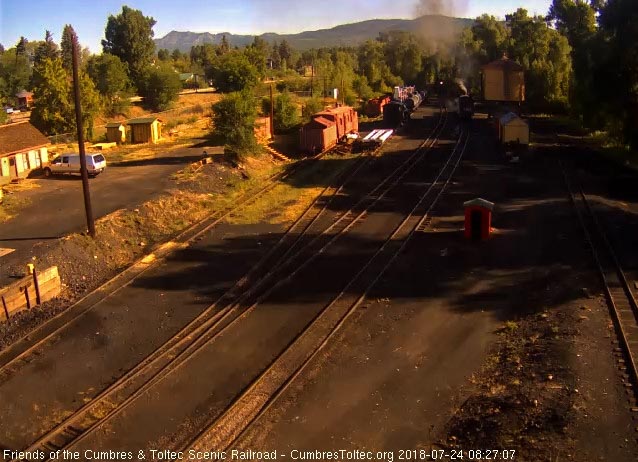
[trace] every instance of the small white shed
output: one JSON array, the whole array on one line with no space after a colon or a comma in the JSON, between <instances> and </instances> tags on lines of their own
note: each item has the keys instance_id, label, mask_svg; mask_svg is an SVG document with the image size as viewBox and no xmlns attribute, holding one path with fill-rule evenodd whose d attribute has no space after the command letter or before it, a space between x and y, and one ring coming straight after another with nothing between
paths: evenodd
<instances>
[{"instance_id":1,"label":"small white shed","mask_svg":"<svg viewBox=\"0 0 638 462\"><path fill-rule=\"evenodd\" d=\"M524 145L529 145L529 127L527 123L516 114L512 112L510 112L499 118L499 137L502 144L511 143L516 143Z\"/></svg>"}]
</instances>

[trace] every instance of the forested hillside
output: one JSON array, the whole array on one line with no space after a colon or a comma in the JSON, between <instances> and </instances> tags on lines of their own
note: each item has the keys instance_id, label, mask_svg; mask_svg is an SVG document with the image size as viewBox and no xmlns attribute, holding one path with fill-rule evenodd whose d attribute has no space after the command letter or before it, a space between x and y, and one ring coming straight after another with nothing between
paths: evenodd
<instances>
[{"instance_id":1,"label":"forested hillside","mask_svg":"<svg viewBox=\"0 0 638 462\"><path fill-rule=\"evenodd\" d=\"M436 15L427 15L412 20L400 19L383 19L371 20L337 26L333 28L314 31L307 31L295 34L264 33L258 37L269 42L280 42L284 39L293 47L301 51L314 48L341 46L355 46L367 40L376 38L380 33L395 30L399 30L413 33L418 37L431 43L436 44L441 42L448 43L457 38L464 28L471 25L474 20L462 18L454 18ZM223 32L214 34L207 32L202 33L171 31L164 37L155 39L156 48L172 50L177 49L182 52L189 52L192 46L201 45L208 43L220 45L223 37L233 46L244 47L251 44L254 37L247 35L237 35L227 32Z\"/></svg>"}]
</instances>

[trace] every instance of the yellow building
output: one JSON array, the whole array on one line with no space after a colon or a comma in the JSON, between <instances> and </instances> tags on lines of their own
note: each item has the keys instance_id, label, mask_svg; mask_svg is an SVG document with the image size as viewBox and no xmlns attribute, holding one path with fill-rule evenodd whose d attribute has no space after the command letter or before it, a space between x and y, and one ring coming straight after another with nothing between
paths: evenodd
<instances>
[{"instance_id":1,"label":"yellow building","mask_svg":"<svg viewBox=\"0 0 638 462\"><path fill-rule=\"evenodd\" d=\"M126 141L126 129L125 125L119 122L113 122L106 124L107 133L106 136L108 142L125 143Z\"/></svg>"},{"instance_id":2,"label":"yellow building","mask_svg":"<svg viewBox=\"0 0 638 462\"><path fill-rule=\"evenodd\" d=\"M48 139L37 129L27 121L5 125L0 126L0 184L5 184L18 179L27 177L30 171L42 167L48 163L48 154L47 147L50 143Z\"/></svg>"},{"instance_id":3,"label":"yellow building","mask_svg":"<svg viewBox=\"0 0 638 462\"><path fill-rule=\"evenodd\" d=\"M504 56L503 58L485 65L481 68L482 74L482 85L483 97L485 101L510 102L523 102L525 99L525 92L524 69L521 65L511 60Z\"/></svg>"},{"instance_id":4,"label":"yellow building","mask_svg":"<svg viewBox=\"0 0 638 462\"><path fill-rule=\"evenodd\" d=\"M529 145L529 128L528 124L514 113L510 112L499 118L499 136L501 143L506 144L512 143L524 145Z\"/></svg>"},{"instance_id":5,"label":"yellow building","mask_svg":"<svg viewBox=\"0 0 638 462\"><path fill-rule=\"evenodd\" d=\"M127 122L131 129L131 143L135 144L138 143L157 143L160 139L162 135L162 121L155 117L147 117L145 118L138 118L130 120Z\"/></svg>"}]
</instances>

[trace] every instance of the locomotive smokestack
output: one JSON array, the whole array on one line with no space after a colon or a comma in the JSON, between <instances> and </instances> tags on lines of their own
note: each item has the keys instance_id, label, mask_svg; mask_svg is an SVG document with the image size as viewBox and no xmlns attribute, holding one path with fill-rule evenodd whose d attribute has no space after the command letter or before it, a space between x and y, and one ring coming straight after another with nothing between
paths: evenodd
<instances>
[{"instance_id":1,"label":"locomotive smokestack","mask_svg":"<svg viewBox=\"0 0 638 462\"><path fill-rule=\"evenodd\" d=\"M462 79L456 77L455 82L463 93L465 95L469 94L468 93L467 87L465 85Z\"/></svg>"}]
</instances>

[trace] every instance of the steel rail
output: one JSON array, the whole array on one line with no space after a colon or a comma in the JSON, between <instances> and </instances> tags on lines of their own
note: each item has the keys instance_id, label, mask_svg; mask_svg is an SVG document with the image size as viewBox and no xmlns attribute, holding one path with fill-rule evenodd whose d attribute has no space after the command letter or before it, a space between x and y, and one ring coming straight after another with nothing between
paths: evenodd
<instances>
[{"instance_id":1,"label":"steel rail","mask_svg":"<svg viewBox=\"0 0 638 462\"><path fill-rule=\"evenodd\" d=\"M90 434L91 430L111 419L147 389L184 361L212 339L202 337L223 322L225 315L254 293L255 285L241 295L237 302L223 309L193 328L196 319L168 342L162 346L134 368L63 422L34 442L26 451L41 449L52 451L65 448L80 441ZM328 206L331 200L341 192L345 184L358 173L365 163L363 162L347 176L339 188L333 191L330 200L326 202L318 214L305 225L295 241L280 258L279 262L258 283L263 284L267 278L281 268L283 262L290 262L300 255L303 249L291 257L287 258L294 246ZM107 399L113 395L121 391L135 379L139 379L144 374L151 375L149 379L122 401ZM291 228L303 222L306 214L322 196L318 196ZM433 132L441 132L447 120L447 113L445 118L440 118ZM250 278L244 277L227 294L246 285ZM409 163L431 138L431 135L402 166ZM331 231L337 223L345 219L347 213L345 213L325 231ZM339 235L348 230L357 221L358 217L336 235ZM161 364L154 370L147 370L162 360L166 360L167 364ZM90 421L89 426L77 424L83 418ZM102 403L108 403L107 408L97 409ZM215 304L205 310L209 316ZM181 347L185 348L178 352L171 351ZM388 181L383 181L374 191ZM231 320L222 330L235 321ZM260 300L272 291L272 287ZM214 332L213 338L222 332ZM384 196L376 198L375 203ZM281 240L289 236L288 232ZM89 417L92 414L100 417ZM437 141L433 139L432 146ZM401 179L407 172L401 174ZM267 257L272 257L271 251ZM392 173L399 171L400 167ZM256 306L257 302L249 308ZM323 191L329 190L330 186Z\"/></svg>"},{"instance_id":2,"label":"steel rail","mask_svg":"<svg viewBox=\"0 0 638 462\"><path fill-rule=\"evenodd\" d=\"M569 196L578 218L597 270L601 279L610 315L619 339L620 348L624 357L635 398L638 393L638 369L637 365L638 353L638 304L633 292L614 249L605 231L587 197L582 187L578 185L578 192L575 193L565 167L561 165L562 170ZM585 216L589 217L590 225L586 224Z\"/></svg>"},{"instance_id":3,"label":"steel rail","mask_svg":"<svg viewBox=\"0 0 638 462\"><path fill-rule=\"evenodd\" d=\"M224 451L245 434L248 430L272 405L286 390L336 334L402 252L422 224L430 215L452 178L462 159L469 141L469 132L465 132L459 137L452 153L433 182L421 196L418 202L361 270L352 278L344 288L324 309L319 312L303 331L296 336L273 362L226 409L226 410L185 446L178 449L182 451ZM357 297L346 293L363 278L362 293ZM437 186L439 191L430 202L425 202ZM440 177L449 170L446 179L439 184ZM379 268L373 267L377 259L381 259L378 263ZM384 252L389 253L389 257L382 259ZM370 271L369 278L363 276Z\"/></svg>"},{"instance_id":4,"label":"steel rail","mask_svg":"<svg viewBox=\"0 0 638 462\"><path fill-rule=\"evenodd\" d=\"M120 391L137 379L158 361L164 359L169 360L174 349L182 346L202 329L202 325L218 318L219 314L214 311L220 301L226 298L230 298L244 287L263 270L265 265L276 255L291 237L296 241L306 232L327 209L333 198L337 196L344 186L367 162L372 157L364 153L351 168L343 172L335 179L341 186L328 185L322 191L304 210L300 216L288 228L276 244L253 266L249 272L240 279L214 303L183 327L172 337L152 352L134 367L106 388L89 402L77 410L73 414L30 445L31 450L44 449L54 452L60 445L49 442L56 439L60 440L59 434L67 435L67 440L75 439L83 432L78 424L77 420L92 414L100 414L104 410L95 409L114 393ZM328 196L322 207L318 209L315 214L310 214L320 200Z\"/></svg>"},{"instance_id":5,"label":"steel rail","mask_svg":"<svg viewBox=\"0 0 638 462\"><path fill-rule=\"evenodd\" d=\"M164 255L133 275L130 279L112 289L106 289L110 285L115 284L122 278L126 276L128 271L139 264L141 259L134 263L125 270L112 278L77 301L70 307L50 319L33 331L20 338L0 352L0 358L9 355L10 357L0 364L0 378L6 376L11 368L15 367L20 361L25 362L29 355L57 336L62 331L105 299L121 291L150 270L159 266L167 255ZM313 157L298 162L289 170L272 175L265 180L268 184L254 191L247 192L231 205L215 211L208 216L184 230L174 237L170 242L177 242L183 245L196 241L235 212L257 200L280 184L284 180L297 172L300 167L310 162L318 160L330 152L325 152ZM69 318L33 343L31 343L31 339L65 317ZM86 307L73 313L73 308L82 304L100 292L102 292L97 300ZM11 356L10 351L23 343L31 345Z\"/></svg>"}]
</instances>

